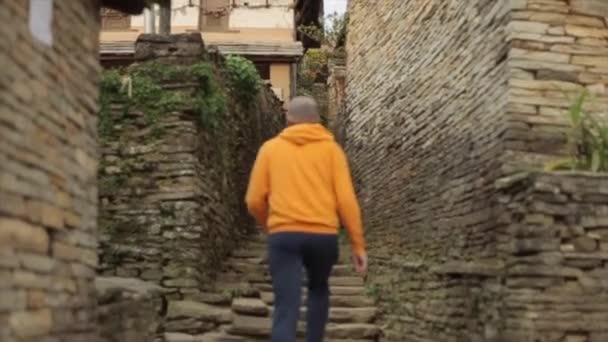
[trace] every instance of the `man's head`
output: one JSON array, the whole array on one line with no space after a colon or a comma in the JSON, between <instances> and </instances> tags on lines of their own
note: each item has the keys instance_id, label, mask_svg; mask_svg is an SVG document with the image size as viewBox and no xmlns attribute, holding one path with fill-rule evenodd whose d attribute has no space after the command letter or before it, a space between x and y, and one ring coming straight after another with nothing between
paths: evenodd
<instances>
[{"instance_id":1,"label":"man's head","mask_svg":"<svg viewBox=\"0 0 608 342\"><path fill-rule=\"evenodd\" d=\"M309 97L303 96L299 96L294 98L290 101L287 116L287 120L289 124L312 123L320 123L320 118L317 104L315 100Z\"/></svg>"}]
</instances>

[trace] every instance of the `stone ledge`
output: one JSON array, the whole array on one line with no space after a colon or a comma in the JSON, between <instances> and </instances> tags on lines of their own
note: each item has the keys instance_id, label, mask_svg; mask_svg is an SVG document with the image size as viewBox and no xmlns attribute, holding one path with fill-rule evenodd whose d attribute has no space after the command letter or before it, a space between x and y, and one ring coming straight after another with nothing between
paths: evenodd
<instances>
[{"instance_id":1,"label":"stone ledge","mask_svg":"<svg viewBox=\"0 0 608 342\"><path fill-rule=\"evenodd\" d=\"M447 275L470 275L491 277L500 275L504 269L503 261L493 260L492 261L474 262L467 262L453 261L437 266L431 268L432 273Z\"/></svg>"},{"instance_id":2,"label":"stone ledge","mask_svg":"<svg viewBox=\"0 0 608 342\"><path fill-rule=\"evenodd\" d=\"M152 283L133 278L111 277L97 277L95 281L96 290L99 298L102 299L108 296L114 296L115 293L121 292L126 293L136 299L150 297L167 292L167 290L159 286Z\"/></svg>"},{"instance_id":3,"label":"stone ledge","mask_svg":"<svg viewBox=\"0 0 608 342\"><path fill-rule=\"evenodd\" d=\"M563 253L565 259L578 259L597 260L608 260L608 253L586 253L566 252L568 253Z\"/></svg>"}]
</instances>

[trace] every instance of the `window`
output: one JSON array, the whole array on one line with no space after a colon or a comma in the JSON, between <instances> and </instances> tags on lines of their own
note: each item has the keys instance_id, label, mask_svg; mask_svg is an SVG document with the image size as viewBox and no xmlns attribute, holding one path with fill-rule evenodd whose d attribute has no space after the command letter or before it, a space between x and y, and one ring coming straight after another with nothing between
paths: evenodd
<instances>
[{"instance_id":1,"label":"window","mask_svg":"<svg viewBox=\"0 0 608 342\"><path fill-rule=\"evenodd\" d=\"M130 29L130 16L121 12L107 8L101 7L101 22L102 30L126 30Z\"/></svg>"},{"instance_id":2,"label":"window","mask_svg":"<svg viewBox=\"0 0 608 342\"><path fill-rule=\"evenodd\" d=\"M231 6L231 0L201 0L200 25L202 31L227 31L229 28L229 17Z\"/></svg>"},{"instance_id":3,"label":"window","mask_svg":"<svg viewBox=\"0 0 608 342\"><path fill-rule=\"evenodd\" d=\"M254 63L259 73L261 78L264 80L270 80L270 63L257 62L255 63Z\"/></svg>"}]
</instances>

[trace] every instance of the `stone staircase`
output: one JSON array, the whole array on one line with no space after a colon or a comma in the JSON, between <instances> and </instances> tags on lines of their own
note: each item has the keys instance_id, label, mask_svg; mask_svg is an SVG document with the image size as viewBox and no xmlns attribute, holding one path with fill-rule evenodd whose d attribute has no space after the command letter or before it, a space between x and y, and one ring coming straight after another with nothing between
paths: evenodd
<instances>
[{"instance_id":1,"label":"stone staircase","mask_svg":"<svg viewBox=\"0 0 608 342\"><path fill-rule=\"evenodd\" d=\"M266 245L262 236L253 238L244 248L235 251L224 267L217 281L217 286L194 300L169 302L168 306L165 338L166 342L256 342L269 341L274 300L266 255ZM343 253L330 278L331 294L331 304L330 315L325 342L351 342L380 341L380 328L374 324L378 313L374 300L366 295L363 279L353 271L347 254ZM304 341L305 331L305 317L306 289L304 285L300 321L298 332L299 340Z\"/></svg>"}]
</instances>

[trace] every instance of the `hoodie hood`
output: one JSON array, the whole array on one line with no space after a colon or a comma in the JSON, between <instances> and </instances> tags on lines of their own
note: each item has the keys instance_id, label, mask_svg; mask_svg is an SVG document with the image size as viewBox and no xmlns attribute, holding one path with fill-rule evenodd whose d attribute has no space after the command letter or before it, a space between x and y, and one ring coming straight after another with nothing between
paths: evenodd
<instances>
[{"instance_id":1,"label":"hoodie hood","mask_svg":"<svg viewBox=\"0 0 608 342\"><path fill-rule=\"evenodd\" d=\"M297 145L303 145L323 141L333 141L334 139L333 135L324 127L320 124L296 124L286 128L280 133L279 137Z\"/></svg>"}]
</instances>

